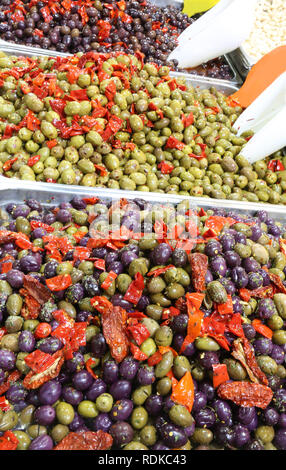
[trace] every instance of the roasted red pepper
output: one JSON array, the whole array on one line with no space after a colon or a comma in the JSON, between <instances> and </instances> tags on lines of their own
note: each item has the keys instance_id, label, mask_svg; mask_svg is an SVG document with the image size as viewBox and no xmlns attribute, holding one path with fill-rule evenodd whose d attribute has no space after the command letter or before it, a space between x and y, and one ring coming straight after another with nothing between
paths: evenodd
<instances>
[{"instance_id":1,"label":"roasted red pepper","mask_svg":"<svg viewBox=\"0 0 286 470\"><path fill-rule=\"evenodd\" d=\"M5 431L3 435L1 436L0 437L0 450L16 450L19 443L18 439L12 431Z\"/></svg>"},{"instance_id":2,"label":"roasted red pepper","mask_svg":"<svg viewBox=\"0 0 286 470\"><path fill-rule=\"evenodd\" d=\"M163 161L157 165L158 169L162 171L160 172L163 174L170 174L174 170L174 166L170 163L165 162L167 161Z\"/></svg>"},{"instance_id":3,"label":"roasted red pepper","mask_svg":"<svg viewBox=\"0 0 286 470\"><path fill-rule=\"evenodd\" d=\"M62 274L64 275L59 275L52 278L46 279L46 283L48 287L51 291L55 292L67 289L68 287L72 285L72 280L70 275L68 274Z\"/></svg>"},{"instance_id":4,"label":"roasted red pepper","mask_svg":"<svg viewBox=\"0 0 286 470\"><path fill-rule=\"evenodd\" d=\"M175 148L182 151L185 146L185 144L174 137L172 136L170 136L167 141L165 147L166 149L171 148Z\"/></svg>"},{"instance_id":5,"label":"roasted red pepper","mask_svg":"<svg viewBox=\"0 0 286 470\"><path fill-rule=\"evenodd\" d=\"M193 407L194 397L194 385L191 373L188 370L180 380L172 389L171 399L176 403L180 404L184 406L191 412Z\"/></svg>"},{"instance_id":6,"label":"roasted red pepper","mask_svg":"<svg viewBox=\"0 0 286 470\"><path fill-rule=\"evenodd\" d=\"M124 300L126 300L136 305L140 299L142 295L145 286L144 279L144 278L141 273L137 272L134 279L129 286L124 296Z\"/></svg>"},{"instance_id":7,"label":"roasted red pepper","mask_svg":"<svg viewBox=\"0 0 286 470\"><path fill-rule=\"evenodd\" d=\"M226 364L214 364L212 365L213 371L213 384L214 388L216 388L223 383L228 381L229 379L229 377Z\"/></svg>"},{"instance_id":8,"label":"roasted red pepper","mask_svg":"<svg viewBox=\"0 0 286 470\"><path fill-rule=\"evenodd\" d=\"M128 327L128 331L131 335L132 337L139 346L147 339L150 337L150 333L148 329L145 325L141 323L138 323L134 325Z\"/></svg>"},{"instance_id":9,"label":"roasted red pepper","mask_svg":"<svg viewBox=\"0 0 286 470\"><path fill-rule=\"evenodd\" d=\"M57 377L60 371L64 361L63 349L58 351L52 355L43 353L45 355L39 354L43 351L36 350L24 359L27 364L32 370L28 373L23 381L23 386L28 389L36 389L46 382L52 379Z\"/></svg>"},{"instance_id":10,"label":"roasted red pepper","mask_svg":"<svg viewBox=\"0 0 286 470\"><path fill-rule=\"evenodd\" d=\"M144 361L148 359L148 357L144 352L140 350L140 348L131 342L130 345L130 350L134 358L139 361Z\"/></svg>"},{"instance_id":11,"label":"roasted red pepper","mask_svg":"<svg viewBox=\"0 0 286 470\"><path fill-rule=\"evenodd\" d=\"M107 276L106 278L101 285L101 288L105 290L109 290L108 289L112 284L113 281L117 278L117 274L115 272L111 271L110 271Z\"/></svg>"},{"instance_id":12,"label":"roasted red pepper","mask_svg":"<svg viewBox=\"0 0 286 470\"><path fill-rule=\"evenodd\" d=\"M129 343L127 335L127 312L123 308L115 306L114 307L111 303L112 307L104 310L101 314L101 318L103 333L106 341L110 348L110 352L112 357L118 362L120 362L127 356Z\"/></svg>"},{"instance_id":13,"label":"roasted red pepper","mask_svg":"<svg viewBox=\"0 0 286 470\"><path fill-rule=\"evenodd\" d=\"M252 321L252 325L257 332L263 336L269 339L272 339L273 333L273 332L270 328L263 324L261 320L257 319L255 319Z\"/></svg>"}]
</instances>

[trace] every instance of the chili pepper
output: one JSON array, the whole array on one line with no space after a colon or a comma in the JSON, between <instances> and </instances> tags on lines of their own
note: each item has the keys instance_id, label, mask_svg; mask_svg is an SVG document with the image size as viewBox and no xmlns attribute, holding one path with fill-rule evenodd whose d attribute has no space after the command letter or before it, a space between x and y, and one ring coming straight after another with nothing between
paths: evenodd
<instances>
[{"instance_id":1,"label":"chili pepper","mask_svg":"<svg viewBox=\"0 0 286 470\"><path fill-rule=\"evenodd\" d=\"M274 172L280 171L284 171L285 169L285 168L282 162L278 159L274 160L270 160L268 163L267 168Z\"/></svg>"},{"instance_id":2,"label":"chili pepper","mask_svg":"<svg viewBox=\"0 0 286 470\"><path fill-rule=\"evenodd\" d=\"M167 271L172 268L176 268L175 267L174 265L169 265L163 268L152 269L147 275L149 277L151 276L156 277Z\"/></svg>"},{"instance_id":3,"label":"chili pepper","mask_svg":"<svg viewBox=\"0 0 286 470\"><path fill-rule=\"evenodd\" d=\"M37 352L37 357L34 358L36 362L33 362L33 358L29 358L30 354L24 358L26 364L28 359L29 364L27 364L32 370L28 373L23 381L23 386L28 389L37 389L43 384L52 379L57 377L60 371L64 361L63 351L61 349L52 355L48 354L49 358L45 358L38 353L39 349L33 352ZM39 352L42 353L42 351Z\"/></svg>"},{"instance_id":4,"label":"chili pepper","mask_svg":"<svg viewBox=\"0 0 286 470\"><path fill-rule=\"evenodd\" d=\"M213 387L216 388L223 383L228 381L229 379L229 377L226 364L214 364L212 365L213 371Z\"/></svg>"},{"instance_id":5,"label":"chili pepper","mask_svg":"<svg viewBox=\"0 0 286 470\"><path fill-rule=\"evenodd\" d=\"M98 377L93 371L92 365L97 365L97 361L93 358L92 357L90 358L86 361L85 366L87 370L92 376L95 379L99 378Z\"/></svg>"},{"instance_id":6,"label":"chili pepper","mask_svg":"<svg viewBox=\"0 0 286 470\"><path fill-rule=\"evenodd\" d=\"M101 318L103 333L106 341L110 348L111 355L117 362L121 362L125 358L128 353L128 347L129 343L127 335L127 312L120 307L114 306L110 308L104 308L101 312Z\"/></svg>"},{"instance_id":7,"label":"chili pepper","mask_svg":"<svg viewBox=\"0 0 286 470\"><path fill-rule=\"evenodd\" d=\"M149 357L147 362L150 367L155 365L162 361L163 355L159 352L161 351L156 351L153 355Z\"/></svg>"},{"instance_id":8,"label":"chili pepper","mask_svg":"<svg viewBox=\"0 0 286 470\"><path fill-rule=\"evenodd\" d=\"M17 447L19 443L19 441L18 439L12 431L5 431L3 435L1 436L0 437L0 450L16 450Z\"/></svg>"},{"instance_id":9,"label":"chili pepper","mask_svg":"<svg viewBox=\"0 0 286 470\"><path fill-rule=\"evenodd\" d=\"M128 301L136 305L140 299L142 295L145 286L144 279L144 278L141 273L137 272L135 275L135 279L131 283L128 288L123 298Z\"/></svg>"},{"instance_id":10,"label":"chili pepper","mask_svg":"<svg viewBox=\"0 0 286 470\"><path fill-rule=\"evenodd\" d=\"M106 290L111 286L113 281L117 278L117 274L115 272L111 271L108 274L108 275L104 281L101 285L101 288L105 290Z\"/></svg>"},{"instance_id":11,"label":"chili pepper","mask_svg":"<svg viewBox=\"0 0 286 470\"><path fill-rule=\"evenodd\" d=\"M208 266L208 258L205 254L201 253L192 253L190 256L190 262L192 273L192 282L194 287L197 292L203 292L205 289L205 277L207 272Z\"/></svg>"},{"instance_id":12,"label":"chili pepper","mask_svg":"<svg viewBox=\"0 0 286 470\"><path fill-rule=\"evenodd\" d=\"M47 337L51 334L52 330L51 324L43 322L39 324L34 331L34 335L36 339L46 338Z\"/></svg>"},{"instance_id":13,"label":"chili pepper","mask_svg":"<svg viewBox=\"0 0 286 470\"><path fill-rule=\"evenodd\" d=\"M273 332L270 328L263 324L261 320L257 319L254 319L251 324L258 333L265 337L272 340Z\"/></svg>"},{"instance_id":14,"label":"chili pepper","mask_svg":"<svg viewBox=\"0 0 286 470\"><path fill-rule=\"evenodd\" d=\"M111 435L101 430L95 432L91 431L75 432L71 432L58 443L54 448L54 450L62 450L60 451L69 450L73 450L77 451L84 450L106 450L111 448L113 440Z\"/></svg>"},{"instance_id":15,"label":"chili pepper","mask_svg":"<svg viewBox=\"0 0 286 470\"><path fill-rule=\"evenodd\" d=\"M52 278L46 279L46 283L48 287L51 291L56 292L67 289L71 284L72 286L72 280L70 275L68 274L62 274L64 275L59 275Z\"/></svg>"},{"instance_id":16,"label":"chili pepper","mask_svg":"<svg viewBox=\"0 0 286 470\"><path fill-rule=\"evenodd\" d=\"M148 338L150 337L150 333L148 329L144 324L140 323L137 324L132 326L130 326L126 329L131 333L131 335L135 341L139 346Z\"/></svg>"},{"instance_id":17,"label":"chili pepper","mask_svg":"<svg viewBox=\"0 0 286 470\"><path fill-rule=\"evenodd\" d=\"M130 350L134 358L139 361L144 361L148 359L148 357L145 353L140 350L140 348L131 342L130 345Z\"/></svg>"},{"instance_id":18,"label":"chili pepper","mask_svg":"<svg viewBox=\"0 0 286 470\"><path fill-rule=\"evenodd\" d=\"M236 359L240 361L247 371L251 381L256 382L260 382L265 385L268 385L268 380L266 376L262 371L258 365L256 359L253 348L249 341L245 337L237 339L233 342L233 350L232 354Z\"/></svg>"},{"instance_id":19,"label":"chili pepper","mask_svg":"<svg viewBox=\"0 0 286 470\"><path fill-rule=\"evenodd\" d=\"M180 404L184 406L191 412L192 410L194 399L194 383L191 374L188 370L180 380L172 389L171 399L176 403Z\"/></svg>"},{"instance_id":20,"label":"chili pepper","mask_svg":"<svg viewBox=\"0 0 286 470\"><path fill-rule=\"evenodd\" d=\"M166 150L168 148L175 148L182 151L185 146L185 144L174 137L172 136L170 136L167 141L165 146Z\"/></svg>"},{"instance_id":21,"label":"chili pepper","mask_svg":"<svg viewBox=\"0 0 286 470\"><path fill-rule=\"evenodd\" d=\"M239 406L248 407L256 406L256 407L264 409L268 406L272 399L273 394L272 390L268 387L264 385L241 381L235 381L231 382L227 382L220 385L217 390L218 395L223 399L227 399L232 401Z\"/></svg>"}]
</instances>

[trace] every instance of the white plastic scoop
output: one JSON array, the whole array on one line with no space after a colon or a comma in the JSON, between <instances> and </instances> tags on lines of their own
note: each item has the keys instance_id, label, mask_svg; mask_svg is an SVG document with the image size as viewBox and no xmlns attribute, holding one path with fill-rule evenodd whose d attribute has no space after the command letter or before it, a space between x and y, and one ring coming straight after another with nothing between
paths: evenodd
<instances>
[{"instance_id":1,"label":"white plastic scoop","mask_svg":"<svg viewBox=\"0 0 286 470\"><path fill-rule=\"evenodd\" d=\"M169 55L168 60L177 60L179 68L192 68L234 50L238 47L248 38L254 24L256 0L220 0L220 2L188 27L178 38L179 45Z\"/></svg>"},{"instance_id":2,"label":"white plastic scoop","mask_svg":"<svg viewBox=\"0 0 286 470\"><path fill-rule=\"evenodd\" d=\"M237 131L239 136L246 131L251 130L255 132L254 135L242 149L241 153L251 164L266 157L286 146L286 72L284 72L252 102L248 108L242 113L233 126Z\"/></svg>"}]
</instances>

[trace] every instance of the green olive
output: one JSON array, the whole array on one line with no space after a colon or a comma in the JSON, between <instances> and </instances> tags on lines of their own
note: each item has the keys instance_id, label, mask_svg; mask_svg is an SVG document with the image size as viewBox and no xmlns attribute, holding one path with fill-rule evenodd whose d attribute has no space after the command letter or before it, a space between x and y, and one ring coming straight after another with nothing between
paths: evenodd
<instances>
[{"instance_id":1,"label":"green olive","mask_svg":"<svg viewBox=\"0 0 286 470\"><path fill-rule=\"evenodd\" d=\"M59 423L64 425L68 425L73 421L75 414L73 406L68 403L64 402L61 402L57 404L56 409L56 413L57 419Z\"/></svg>"}]
</instances>

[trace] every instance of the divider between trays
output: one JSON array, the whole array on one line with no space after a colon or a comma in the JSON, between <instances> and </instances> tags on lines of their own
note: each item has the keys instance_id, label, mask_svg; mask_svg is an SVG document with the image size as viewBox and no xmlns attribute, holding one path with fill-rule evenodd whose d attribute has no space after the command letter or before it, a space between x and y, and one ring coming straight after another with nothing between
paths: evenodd
<instances>
[{"instance_id":1,"label":"divider between trays","mask_svg":"<svg viewBox=\"0 0 286 470\"><path fill-rule=\"evenodd\" d=\"M14 179L10 179L0 176L0 200L5 200L5 191L11 191L13 199L9 202L17 201L17 194L22 193L21 200L27 197L37 198L37 196L48 200L57 196L61 196L67 201L76 195L81 196L91 195L108 200L114 200L122 198L131 199L142 199L152 203L169 204L176 204L188 199L193 207L197 206L211 209L214 208L222 208L247 213L254 213L260 210L266 210L274 219L286 221L286 206L263 203L250 203L247 201L239 201L216 199L202 197L198 198L191 196L176 195L151 192L146 192L123 190L95 187L88 187L36 182L18 180Z\"/></svg>"}]
</instances>

